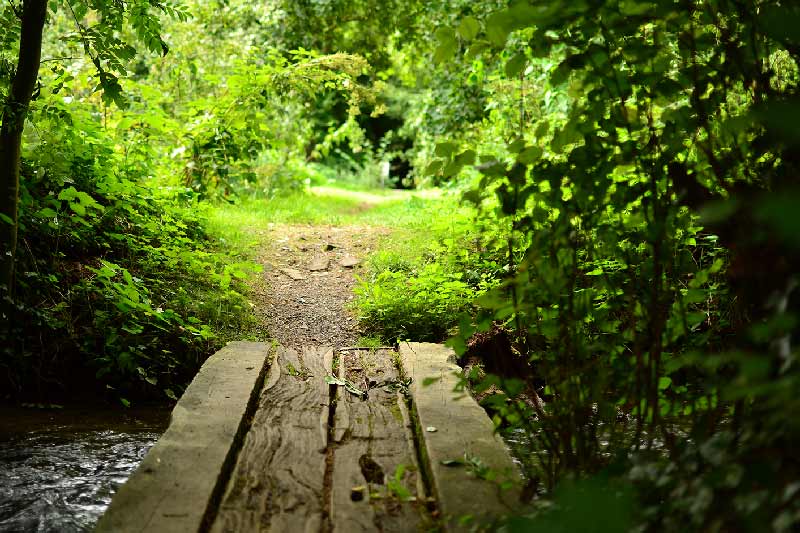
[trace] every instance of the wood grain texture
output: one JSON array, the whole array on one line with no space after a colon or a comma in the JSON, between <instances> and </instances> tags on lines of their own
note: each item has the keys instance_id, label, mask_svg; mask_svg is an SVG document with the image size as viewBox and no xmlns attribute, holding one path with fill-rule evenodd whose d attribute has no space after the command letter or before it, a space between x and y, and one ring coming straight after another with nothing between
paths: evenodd
<instances>
[{"instance_id":1,"label":"wood grain texture","mask_svg":"<svg viewBox=\"0 0 800 533\"><path fill-rule=\"evenodd\" d=\"M240 441L247 428L246 419L256 403L263 383L270 346L262 343L235 342L229 344L206 361L173 410L169 428L149 452L136 471L115 495L111 505L96 527L99 532L124 533L151 532L178 533L198 531L206 519L207 508L212 506L223 487L220 481L233 461Z\"/></svg>"},{"instance_id":2,"label":"wood grain texture","mask_svg":"<svg viewBox=\"0 0 800 533\"><path fill-rule=\"evenodd\" d=\"M216 533L248 531L295 532L318 532L322 526L325 464L329 402L329 387L324 378L331 371L332 351L326 348L303 348L301 353L291 349L279 348L275 361L272 366L256 413L211 530Z\"/></svg>"},{"instance_id":3,"label":"wood grain texture","mask_svg":"<svg viewBox=\"0 0 800 533\"><path fill-rule=\"evenodd\" d=\"M450 531L470 531L475 523L487 523L518 508L520 474L501 438L494 433L494 425L486 413L468 393L454 392L460 380L461 369L455 362L455 355L452 349L442 345L426 343L401 343L399 351L405 376L412 379L409 389L416 409L417 420L421 428L420 434L428 460L439 507ZM444 466L447 461L463 459L465 455L479 460L495 473L495 481L482 480L467 468ZM501 490L500 484L503 480L514 484L508 490ZM464 517L472 518L472 522L461 522ZM429 377L433 382L424 384Z\"/></svg>"},{"instance_id":4,"label":"wood grain texture","mask_svg":"<svg viewBox=\"0 0 800 533\"><path fill-rule=\"evenodd\" d=\"M333 432L335 442L333 480L331 490L331 522L333 531L343 533L369 531L400 532L418 531L421 523L420 503L403 501L387 487L400 464L405 470L400 483L415 497L423 501L425 494L417 494L418 471L414 452L407 437L407 432L398 403L398 394L387 385L396 381L399 376L393 365L394 352L386 350L340 353L339 377L352 381L360 390L368 390L368 399L362 399L339 386ZM355 501L352 497L354 487L364 487L363 499ZM370 497L372 493L382 497Z\"/></svg>"}]
</instances>

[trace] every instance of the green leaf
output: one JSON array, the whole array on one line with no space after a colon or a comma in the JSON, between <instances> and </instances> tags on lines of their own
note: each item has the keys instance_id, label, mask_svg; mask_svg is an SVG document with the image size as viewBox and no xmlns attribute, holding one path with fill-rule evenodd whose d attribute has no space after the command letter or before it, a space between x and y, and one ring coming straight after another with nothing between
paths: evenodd
<instances>
[{"instance_id":1,"label":"green leaf","mask_svg":"<svg viewBox=\"0 0 800 533\"><path fill-rule=\"evenodd\" d=\"M72 186L68 187L68 188L61 191L58 196L58 200L69 201L75 199L77 195L77 190Z\"/></svg>"},{"instance_id":2,"label":"green leaf","mask_svg":"<svg viewBox=\"0 0 800 533\"><path fill-rule=\"evenodd\" d=\"M345 389L349 392L355 395L363 397L367 395L366 392L361 390L357 387L350 381L348 380L345 384Z\"/></svg>"},{"instance_id":3,"label":"green leaf","mask_svg":"<svg viewBox=\"0 0 800 533\"><path fill-rule=\"evenodd\" d=\"M14 225L14 221L8 216L6 214L0 213L0 221L13 226Z\"/></svg>"},{"instance_id":4,"label":"green leaf","mask_svg":"<svg viewBox=\"0 0 800 533\"><path fill-rule=\"evenodd\" d=\"M518 137L508 144L508 148L509 152L514 153L520 153L524 149L525 145L525 141L522 137Z\"/></svg>"},{"instance_id":5,"label":"green leaf","mask_svg":"<svg viewBox=\"0 0 800 533\"><path fill-rule=\"evenodd\" d=\"M456 37L454 32L451 28L447 27L441 27L436 30L434 34L438 41L442 44L456 41Z\"/></svg>"},{"instance_id":6,"label":"green leaf","mask_svg":"<svg viewBox=\"0 0 800 533\"><path fill-rule=\"evenodd\" d=\"M620 13L627 16L637 16L646 14L653 11L655 6L650 2L641 2L634 0L625 0L619 4Z\"/></svg>"},{"instance_id":7,"label":"green leaf","mask_svg":"<svg viewBox=\"0 0 800 533\"><path fill-rule=\"evenodd\" d=\"M457 29L458 34L464 39L468 41L474 39L477 35L480 29L480 25L477 19L471 16L468 16L461 20Z\"/></svg>"},{"instance_id":8,"label":"green leaf","mask_svg":"<svg viewBox=\"0 0 800 533\"><path fill-rule=\"evenodd\" d=\"M433 56L433 60L434 64L441 64L447 61L453 57L457 49L457 45L455 41L443 43L438 46L435 50Z\"/></svg>"},{"instance_id":9,"label":"green leaf","mask_svg":"<svg viewBox=\"0 0 800 533\"><path fill-rule=\"evenodd\" d=\"M451 162L444 168L443 173L443 177L451 177L457 175L463 168L465 165L456 160L455 160Z\"/></svg>"},{"instance_id":10,"label":"green leaf","mask_svg":"<svg viewBox=\"0 0 800 533\"><path fill-rule=\"evenodd\" d=\"M422 383L423 387L426 387L434 384L442 379L441 377L426 377L428 378L424 378Z\"/></svg>"},{"instance_id":11,"label":"green leaf","mask_svg":"<svg viewBox=\"0 0 800 533\"><path fill-rule=\"evenodd\" d=\"M486 21L486 35L490 42L498 46L504 46L509 34L512 30L514 23L507 9L495 13L489 16Z\"/></svg>"},{"instance_id":12,"label":"green leaf","mask_svg":"<svg viewBox=\"0 0 800 533\"><path fill-rule=\"evenodd\" d=\"M429 176L437 174L442 168L444 164L444 161L440 159L437 159L428 164L424 170L424 174Z\"/></svg>"},{"instance_id":13,"label":"green leaf","mask_svg":"<svg viewBox=\"0 0 800 533\"><path fill-rule=\"evenodd\" d=\"M86 214L86 209L82 204L78 203L69 203L69 208L77 214L82 216Z\"/></svg>"},{"instance_id":14,"label":"green leaf","mask_svg":"<svg viewBox=\"0 0 800 533\"><path fill-rule=\"evenodd\" d=\"M337 377L329 375L326 375L324 379L327 384L330 385L344 386L347 384L346 380L341 379Z\"/></svg>"},{"instance_id":15,"label":"green leaf","mask_svg":"<svg viewBox=\"0 0 800 533\"><path fill-rule=\"evenodd\" d=\"M466 57L470 59L474 59L492 46L489 43L484 41L476 41L467 49L466 53Z\"/></svg>"},{"instance_id":16,"label":"green leaf","mask_svg":"<svg viewBox=\"0 0 800 533\"><path fill-rule=\"evenodd\" d=\"M508 61L505 66L505 73L507 77L512 78L516 78L524 69L527 63L527 56L521 52L516 54L510 59Z\"/></svg>"},{"instance_id":17,"label":"green leaf","mask_svg":"<svg viewBox=\"0 0 800 533\"><path fill-rule=\"evenodd\" d=\"M505 175L507 169L505 164L501 162L495 160L491 160L481 164L477 167L480 172L485 175L497 177Z\"/></svg>"},{"instance_id":18,"label":"green leaf","mask_svg":"<svg viewBox=\"0 0 800 533\"><path fill-rule=\"evenodd\" d=\"M451 28L443 27L436 30L435 36L439 43L433 54L433 60L435 64L440 64L452 58L457 50L458 46L457 40L454 32Z\"/></svg>"},{"instance_id":19,"label":"green leaf","mask_svg":"<svg viewBox=\"0 0 800 533\"><path fill-rule=\"evenodd\" d=\"M540 159L543 154L543 150L537 146L527 146L521 151L517 157L517 162L527 165L531 164Z\"/></svg>"},{"instance_id":20,"label":"green leaf","mask_svg":"<svg viewBox=\"0 0 800 533\"><path fill-rule=\"evenodd\" d=\"M476 151L469 149L459 154L455 158L455 162L461 166L465 166L474 164L476 159Z\"/></svg>"},{"instance_id":21,"label":"green leaf","mask_svg":"<svg viewBox=\"0 0 800 533\"><path fill-rule=\"evenodd\" d=\"M437 144L434 152L436 156L447 158L451 156L459 146L455 143L451 142L443 142Z\"/></svg>"}]
</instances>

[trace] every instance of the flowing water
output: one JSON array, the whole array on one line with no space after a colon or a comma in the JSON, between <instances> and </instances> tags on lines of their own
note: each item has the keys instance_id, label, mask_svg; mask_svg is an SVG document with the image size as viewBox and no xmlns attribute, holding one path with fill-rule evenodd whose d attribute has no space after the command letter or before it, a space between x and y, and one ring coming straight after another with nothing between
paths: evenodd
<instances>
[{"instance_id":1,"label":"flowing water","mask_svg":"<svg viewBox=\"0 0 800 533\"><path fill-rule=\"evenodd\" d=\"M169 411L163 409L115 410L99 410L95 408L46 410L13 408L0 408L0 532L75 532L90 531L108 506L115 491L129 476L165 429L169 418Z\"/></svg>"}]
</instances>

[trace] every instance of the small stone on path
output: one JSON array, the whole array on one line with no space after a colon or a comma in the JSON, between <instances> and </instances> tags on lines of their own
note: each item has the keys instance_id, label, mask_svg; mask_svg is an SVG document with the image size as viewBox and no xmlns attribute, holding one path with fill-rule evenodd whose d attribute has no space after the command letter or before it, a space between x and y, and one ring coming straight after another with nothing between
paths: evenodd
<instances>
[{"instance_id":1,"label":"small stone on path","mask_svg":"<svg viewBox=\"0 0 800 533\"><path fill-rule=\"evenodd\" d=\"M316 256L311 262L308 267L308 270L315 272L327 270L329 266L329 259L324 256Z\"/></svg>"},{"instance_id":2,"label":"small stone on path","mask_svg":"<svg viewBox=\"0 0 800 533\"><path fill-rule=\"evenodd\" d=\"M281 271L282 272L294 280L306 280L307 278L304 273L296 269L292 268L282 268Z\"/></svg>"},{"instance_id":3,"label":"small stone on path","mask_svg":"<svg viewBox=\"0 0 800 533\"><path fill-rule=\"evenodd\" d=\"M348 255L344 257L340 260L340 266L347 268L352 268L359 264L360 260L354 257Z\"/></svg>"}]
</instances>

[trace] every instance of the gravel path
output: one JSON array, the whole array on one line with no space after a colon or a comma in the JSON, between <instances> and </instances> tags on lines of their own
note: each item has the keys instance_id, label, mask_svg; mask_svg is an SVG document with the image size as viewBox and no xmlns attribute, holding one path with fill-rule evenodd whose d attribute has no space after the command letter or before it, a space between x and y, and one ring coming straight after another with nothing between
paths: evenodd
<instances>
[{"instance_id":1,"label":"gravel path","mask_svg":"<svg viewBox=\"0 0 800 533\"><path fill-rule=\"evenodd\" d=\"M339 347L355 345L359 335L356 317L346 308L353 297L352 289L356 282L354 275L362 268L362 261L374 248L379 237L388 234L390 230L371 226L343 226L279 225L275 224L269 236L269 244L260 258L264 268L264 283L254 288L254 300L257 313L273 339L287 347L310 345Z\"/></svg>"}]
</instances>

